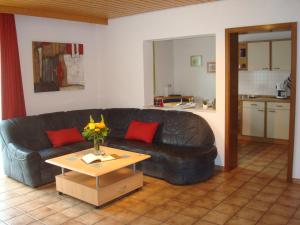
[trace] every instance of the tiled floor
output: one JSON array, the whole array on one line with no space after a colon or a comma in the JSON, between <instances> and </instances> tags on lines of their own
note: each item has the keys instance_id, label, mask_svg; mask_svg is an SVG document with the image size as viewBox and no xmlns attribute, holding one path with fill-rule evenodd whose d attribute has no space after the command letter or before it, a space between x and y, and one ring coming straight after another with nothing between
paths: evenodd
<instances>
[{"instance_id":1,"label":"tiled floor","mask_svg":"<svg viewBox=\"0 0 300 225\"><path fill-rule=\"evenodd\" d=\"M70 197L57 195L54 184L48 185L38 189L29 188L8 178L0 178L0 224L46 224L53 225L57 224L74 225L90 224L105 225L154 225L158 224L171 225L220 225L224 224L231 225L300 225L300 185L285 183L286 151L286 146L261 144L241 144L240 167L230 172L220 172L207 182L188 186L175 186L154 178L145 177L145 187L140 191L136 192L101 209L96 209L92 206Z\"/></svg>"}]
</instances>

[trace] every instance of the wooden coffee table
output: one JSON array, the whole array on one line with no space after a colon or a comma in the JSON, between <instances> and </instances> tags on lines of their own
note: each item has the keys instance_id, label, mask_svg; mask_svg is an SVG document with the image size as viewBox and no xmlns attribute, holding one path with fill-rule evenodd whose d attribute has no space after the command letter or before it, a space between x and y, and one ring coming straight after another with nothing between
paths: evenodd
<instances>
[{"instance_id":1,"label":"wooden coffee table","mask_svg":"<svg viewBox=\"0 0 300 225\"><path fill-rule=\"evenodd\" d=\"M122 158L104 162L98 162L90 164L86 164L81 158L86 154L94 152L93 148L82 151L65 155L47 160L45 162L58 166L62 168L62 174L56 176L56 188L59 193L63 193L71 196L94 205L98 207L106 203L142 187L143 185L143 172L136 170L136 163L140 162L149 158L149 155L141 154L107 147L103 147L106 154L116 154ZM65 169L71 170L67 173Z\"/></svg>"}]
</instances>

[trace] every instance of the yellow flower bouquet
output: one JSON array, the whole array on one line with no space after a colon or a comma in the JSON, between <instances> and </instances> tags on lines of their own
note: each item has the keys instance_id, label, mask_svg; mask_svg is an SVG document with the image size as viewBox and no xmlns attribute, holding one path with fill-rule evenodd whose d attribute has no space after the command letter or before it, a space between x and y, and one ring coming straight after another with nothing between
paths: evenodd
<instances>
[{"instance_id":1,"label":"yellow flower bouquet","mask_svg":"<svg viewBox=\"0 0 300 225\"><path fill-rule=\"evenodd\" d=\"M97 153L99 153L101 144L103 145L105 138L108 136L110 129L106 126L103 115L101 115L101 121L99 122L95 122L92 116L90 116L90 120L88 124L84 127L84 129L82 133L83 137L90 141L94 140L94 146Z\"/></svg>"}]
</instances>

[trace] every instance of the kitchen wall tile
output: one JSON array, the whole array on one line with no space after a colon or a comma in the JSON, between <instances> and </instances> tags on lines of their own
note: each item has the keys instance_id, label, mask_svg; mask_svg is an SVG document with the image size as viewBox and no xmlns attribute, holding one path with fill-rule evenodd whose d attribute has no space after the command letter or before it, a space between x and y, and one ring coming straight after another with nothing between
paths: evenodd
<instances>
[{"instance_id":1,"label":"kitchen wall tile","mask_svg":"<svg viewBox=\"0 0 300 225\"><path fill-rule=\"evenodd\" d=\"M240 71L239 74L239 94L242 95L275 95L276 93L276 83L278 83L282 82L290 75L290 71L269 71L261 70L259 71Z\"/></svg>"}]
</instances>

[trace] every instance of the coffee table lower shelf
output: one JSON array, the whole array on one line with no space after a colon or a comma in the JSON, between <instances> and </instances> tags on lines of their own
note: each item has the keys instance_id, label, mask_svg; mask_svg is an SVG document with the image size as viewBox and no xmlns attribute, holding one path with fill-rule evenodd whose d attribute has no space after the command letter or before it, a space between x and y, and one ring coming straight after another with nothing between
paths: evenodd
<instances>
[{"instance_id":1,"label":"coffee table lower shelf","mask_svg":"<svg viewBox=\"0 0 300 225\"><path fill-rule=\"evenodd\" d=\"M98 207L113 200L126 194L142 187L143 185L143 175L142 171L135 171L128 168L124 168L101 176L97 179L93 177L73 171L67 172L63 174L56 176L56 187L57 191L68 195L89 203L94 205ZM99 182L97 186L97 182Z\"/></svg>"}]
</instances>

